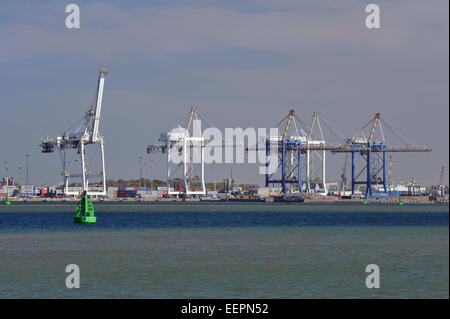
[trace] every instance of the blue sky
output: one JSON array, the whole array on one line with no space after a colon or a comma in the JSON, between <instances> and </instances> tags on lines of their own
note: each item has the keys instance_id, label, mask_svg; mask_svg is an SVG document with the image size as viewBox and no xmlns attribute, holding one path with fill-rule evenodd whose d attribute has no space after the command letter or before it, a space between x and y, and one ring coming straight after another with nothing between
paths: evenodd
<instances>
[{"instance_id":1,"label":"blue sky","mask_svg":"<svg viewBox=\"0 0 450 319\"><path fill-rule=\"evenodd\" d=\"M79 118L94 95L98 68L106 67L112 70L106 81L102 123L100 129L106 140L107 173L112 179L137 177L137 157L144 154L146 145L157 140L160 132L184 122L191 105L198 105L201 112L218 127L272 127L292 108L308 123L314 111L319 111L345 136L352 136L377 112L413 143L433 147L432 154L394 155L393 175L405 181L413 177L426 184L437 183L441 165L448 165L448 1L377 1L381 9L381 30L365 29L365 7L369 2L357 0L341 1L254 0L250 1L74 1L81 9L81 29L65 29L65 1L1 1L0 6L0 101L3 134L0 162L7 161L10 173L17 175L18 166L25 166L25 152L32 155L31 182L58 182L60 169L57 156L41 154L37 146L41 137L58 135ZM235 166L232 170L244 181L263 182L256 166ZM343 156L329 156L329 180L338 178L343 162ZM155 177L164 178L163 158L156 156ZM221 178L231 167L223 165L211 169Z\"/></svg>"}]
</instances>

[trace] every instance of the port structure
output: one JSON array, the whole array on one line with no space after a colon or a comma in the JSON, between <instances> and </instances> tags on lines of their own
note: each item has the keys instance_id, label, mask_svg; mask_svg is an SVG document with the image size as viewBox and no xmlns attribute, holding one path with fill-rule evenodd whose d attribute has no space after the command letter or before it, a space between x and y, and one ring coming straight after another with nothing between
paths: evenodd
<instances>
[{"instance_id":1,"label":"port structure","mask_svg":"<svg viewBox=\"0 0 450 319\"><path fill-rule=\"evenodd\" d=\"M324 142L318 112L314 113L312 122L309 126L296 116L294 110L290 110L289 114L278 124L278 134L274 136L266 136L262 144L250 145L246 143L234 143L230 141L222 140L219 144L208 142L209 147L219 148L240 148L246 151L252 150L259 151L265 149L267 155L276 153L279 159L278 166L274 172L269 173L268 168L269 163L266 164L265 182L267 187L275 185L280 186L283 195L290 193L303 191L312 192L310 181L321 182L326 194L326 178L325 151L335 150L345 147L341 145L335 145ZM196 124L199 116L205 123L211 123L198 113L197 107L193 106L189 114L186 127L179 126L167 133L162 133L158 142L146 146L147 153L167 153L167 176L168 194L181 196L194 194L201 195L206 194L204 179L204 156L205 140ZM302 154L306 154L306 172L302 174ZM321 163L321 170L314 170L315 163ZM178 156L179 162L174 164L172 159L174 155ZM315 176L318 171L323 172L320 177ZM192 188L192 184L197 184L197 191ZM313 154L317 154L318 160L314 160ZM302 182L302 175L306 176L306 180ZM316 134L315 129L319 129L320 134ZM193 159L197 156L197 161ZM198 130L197 134L193 133Z\"/></svg>"},{"instance_id":2,"label":"port structure","mask_svg":"<svg viewBox=\"0 0 450 319\"><path fill-rule=\"evenodd\" d=\"M158 142L147 145L146 150L148 154L155 153L167 154L167 180L168 194L180 196L191 195L206 195L205 176L205 157L204 155L206 143L211 149L224 148L240 148L246 151L250 149L258 150L258 146L253 144L250 148L247 143L235 143L223 139L219 142L210 140L206 141L202 133L201 123L206 123L212 128L216 127L201 114L196 106L192 106L188 116L187 123L184 127L180 126L166 133L161 133ZM173 161L176 156L179 160Z\"/></svg>"},{"instance_id":3,"label":"port structure","mask_svg":"<svg viewBox=\"0 0 450 319\"><path fill-rule=\"evenodd\" d=\"M277 125L279 134L275 137L269 135L266 139L266 155L268 156L273 152L277 152L279 161L277 169L271 173L268 172L268 163L266 168L265 183L266 187L276 186L281 187L281 192L283 196L291 193L300 192L298 193L306 192L310 193L314 191L311 186L312 182L322 184L322 193L327 194L326 179L326 151L341 149L344 145L336 145L327 143L324 138L319 116L319 112L314 112L311 124L309 126L297 116L292 108L288 114ZM321 175L317 177L315 165L319 161L321 168ZM304 170L302 166L302 155L306 156L306 165ZM314 161L314 154L318 158Z\"/></svg>"},{"instance_id":4,"label":"port structure","mask_svg":"<svg viewBox=\"0 0 450 319\"><path fill-rule=\"evenodd\" d=\"M286 117L285 117L277 124L278 130L278 136L268 136L266 139L266 156L268 157L275 151L278 157L278 166L273 172L269 172L269 163L266 164L265 185L267 187L275 186L280 187L282 195L286 195L287 193L302 192L301 175L301 148L302 142L300 136L300 131L297 125L295 112L292 108Z\"/></svg>"},{"instance_id":5,"label":"port structure","mask_svg":"<svg viewBox=\"0 0 450 319\"><path fill-rule=\"evenodd\" d=\"M347 170L348 152L351 156L351 193L355 195L357 185L365 185L365 194L368 199L374 196L382 196L388 192L386 174L386 152L431 152L431 148L424 146L415 146L411 144L382 119L379 112L361 129L362 137L345 138L326 122L327 126L343 139L342 144L331 144L325 141L318 112L314 112L311 124L307 126L292 110L277 124L278 132L276 136L265 136L265 150L267 156L276 153L278 157L278 165L274 172L269 172L269 161L266 165L265 183L266 187L276 186L281 188L282 196L292 193L315 192L311 184L322 183L322 193L327 194L326 179L326 150L335 153L347 153L342 174L342 192L347 182ZM204 153L205 141L199 127L198 133L194 134L199 114L197 107L192 107L185 127L179 127L169 132L161 134L159 142L147 145L147 154L156 152L167 153L167 176L168 194L179 195L204 195L206 191L204 179ZM381 124L382 122L405 146L387 146ZM252 150L261 151L262 145L238 145L224 141L214 147L242 147L247 151ZM172 158L175 154L181 159L177 164L173 163ZM314 164L320 163L321 169L316 169ZM192 189L193 184L197 184L197 190ZM362 168L357 167L362 161ZM307 162L304 168L302 161ZM196 155L198 160L192 160ZM315 153L317 160L313 159ZM370 127L370 132L365 132ZM302 156L307 157L303 161ZM317 176L318 171L321 175Z\"/></svg>"},{"instance_id":6,"label":"port structure","mask_svg":"<svg viewBox=\"0 0 450 319\"><path fill-rule=\"evenodd\" d=\"M204 162L204 151L205 141L201 132L198 109L196 106L192 106L188 116L187 123L184 127L180 126L168 132L160 134L159 142L146 146L147 153L153 153L158 152L167 154L167 194L172 195L182 196L189 195L202 195L206 194L206 190L204 174L205 163ZM177 160L174 160L176 156Z\"/></svg>"},{"instance_id":7,"label":"port structure","mask_svg":"<svg viewBox=\"0 0 450 319\"><path fill-rule=\"evenodd\" d=\"M361 128L361 136L357 137L348 138L344 146L331 151L335 153L342 152L351 153L351 189L352 195L355 195L357 185L365 185L365 197L370 198L387 196L388 192L386 175L387 171L386 159L386 153L391 152L432 152L431 148L424 146L415 146L405 140L406 139L381 118L380 113L376 113L374 117ZM403 146L387 146L381 123L386 127L405 145ZM382 187L382 192L379 191Z\"/></svg>"},{"instance_id":8,"label":"port structure","mask_svg":"<svg viewBox=\"0 0 450 319\"><path fill-rule=\"evenodd\" d=\"M316 184L317 187L317 182L322 182L322 193L326 194L328 193L326 183L326 150L322 149L321 151L317 150L312 150L308 148L306 151L306 174L305 178L306 190L308 193L312 193L314 191L311 186L312 183ZM307 146L322 146L326 145L324 138L321 124L319 114L319 112L314 112L312 120L307 136L301 138L302 142ZM321 167L321 176L317 176L316 162L318 162ZM317 133L313 133L316 128Z\"/></svg>"},{"instance_id":9,"label":"port structure","mask_svg":"<svg viewBox=\"0 0 450 319\"><path fill-rule=\"evenodd\" d=\"M104 145L104 137L99 134L99 126L101 114L105 76L110 72L106 69L100 69L98 79L96 92L93 103L85 113L83 117L68 129L61 135L55 138L42 138L40 146L42 149L42 153L51 153L58 149L62 166L62 174L64 181L64 195L69 196L77 196L81 193L73 190L69 192L69 184L72 179L82 179L83 192L88 195L99 196L106 196L106 181L105 168ZM100 190L94 191L89 189L89 184L90 180L96 180ZM81 163L80 172L73 163L78 161L78 155ZM87 152L88 145L94 153L88 160ZM77 126L79 126L74 131L70 131Z\"/></svg>"}]
</instances>

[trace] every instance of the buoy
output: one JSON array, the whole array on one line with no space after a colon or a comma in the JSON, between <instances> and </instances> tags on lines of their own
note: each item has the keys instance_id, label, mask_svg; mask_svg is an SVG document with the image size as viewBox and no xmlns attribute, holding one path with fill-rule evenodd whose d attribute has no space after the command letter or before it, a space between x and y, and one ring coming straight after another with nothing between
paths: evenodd
<instances>
[{"instance_id":1,"label":"buoy","mask_svg":"<svg viewBox=\"0 0 450 319\"><path fill-rule=\"evenodd\" d=\"M398 205L403 205L403 203L399 197L397 204Z\"/></svg>"},{"instance_id":2,"label":"buoy","mask_svg":"<svg viewBox=\"0 0 450 319\"><path fill-rule=\"evenodd\" d=\"M367 200L366 199L362 199L362 204L366 205L367 204Z\"/></svg>"},{"instance_id":3,"label":"buoy","mask_svg":"<svg viewBox=\"0 0 450 319\"><path fill-rule=\"evenodd\" d=\"M73 220L77 223L96 223L96 216L94 216L94 207L91 201L88 196L87 192L85 191L82 198L78 203L76 209L76 215Z\"/></svg>"},{"instance_id":4,"label":"buoy","mask_svg":"<svg viewBox=\"0 0 450 319\"><path fill-rule=\"evenodd\" d=\"M4 199L4 204L7 205L11 205L11 202L8 196Z\"/></svg>"}]
</instances>

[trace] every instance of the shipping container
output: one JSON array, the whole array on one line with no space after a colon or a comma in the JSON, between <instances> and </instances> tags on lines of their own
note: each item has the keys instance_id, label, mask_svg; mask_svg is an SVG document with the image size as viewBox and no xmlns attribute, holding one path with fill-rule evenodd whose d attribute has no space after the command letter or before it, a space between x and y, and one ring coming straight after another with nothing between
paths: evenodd
<instances>
[{"instance_id":1,"label":"shipping container","mask_svg":"<svg viewBox=\"0 0 450 319\"><path fill-rule=\"evenodd\" d=\"M133 198L138 196L137 191L135 190L127 190L126 192L126 196L124 197L129 197Z\"/></svg>"},{"instance_id":2,"label":"shipping container","mask_svg":"<svg viewBox=\"0 0 450 319\"><path fill-rule=\"evenodd\" d=\"M21 193L21 197L35 197L35 194L33 193L27 193L29 194L25 193Z\"/></svg>"},{"instance_id":3,"label":"shipping container","mask_svg":"<svg viewBox=\"0 0 450 319\"><path fill-rule=\"evenodd\" d=\"M68 189L68 192L76 192L80 193L83 192L83 187L79 186L74 186L66 188Z\"/></svg>"},{"instance_id":4,"label":"shipping container","mask_svg":"<svg viewBox=\"0 0 450 319\"><path fill-rule=\"evenodd\" d=\"M22 185L21 188L21 193L34 193L34 186L32 185Z\"/></svg>"}]
</instances>

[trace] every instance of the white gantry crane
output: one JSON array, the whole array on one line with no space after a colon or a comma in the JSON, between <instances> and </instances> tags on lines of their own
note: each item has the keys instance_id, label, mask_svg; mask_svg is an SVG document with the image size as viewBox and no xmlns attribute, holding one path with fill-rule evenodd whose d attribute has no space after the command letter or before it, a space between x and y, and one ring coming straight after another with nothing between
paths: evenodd
<instances>
[{"instance_id":1,"label":"white gantry crane","mask_svg":"<svg viewBox=\"0 0 450 319\"><path fill-rule=\"evenodd\" d=\"M197 107L193 106L189 114L186 127L178 127L166 133L160 135L159 143L155 143L147 146L147 153L159 152L167 154L167 191L169 195L185 196L186 195L202 195L206 194L204 174L205 169L204 152L205 141L201 133L201 128L199 123Z\"/></svg>"},{"instance_id":2,"label":"white gantry crane","mask_svg":"<svg viewBox=\"0 0 450 319\"><path fill-rule=\"evenodd\" d=\"M95 106L91 105L80 120L62 134L55 139L47 137L41 140L42 153L49 153L54 152L56 147L58 147L62 166L62 175L64 179L64 194L67 196L78 196L81 192L75 190L69 187L72 178L82 180L83 191L89 195L98 196L106 196L106 190L105 162L104 153L104 138L99 133L99 127L101 112L105 76L110 72L106 69L100 69L99 73L97 91L94 100ZM96 183L97 187L89 189L89 181ZM81 163L78 169L74 163L78 161L78 154ZM93 146L89 148L89 158L88 160L87 145ZM68 132L78 125L76 131Z\"/></svg>"},{"instance_id":3,"label":"white gantry crane","mask_svg":"<svg viewBox=\"0 0 450 319\"><path fill-rule=\"evenodd\" d=\"M325 150L318 151L316 150L312 151L308 148L306 151L306 188L308 193L312 193L314 191L311 186L313 182L317 188L317 182L322 182L322 192L327 195L326 176L326 155ZM324 146L328 143L325 142L319 118L319 112L314 112L312 122L308 133L305 140L301 141L308 146ZM317 176L317 170L315 166L316 163L314 155L320 160L321 164L321 176ZM318 129L318 134L314 135L313 133L315 128ZM320 151L322 154L319 154Z\"/></svg>"}]
</instances>

